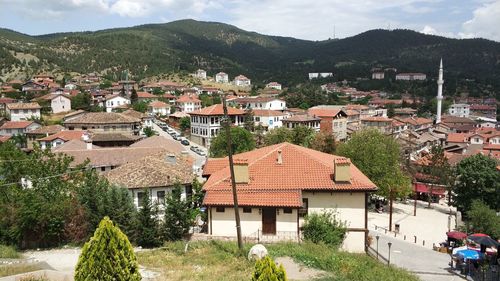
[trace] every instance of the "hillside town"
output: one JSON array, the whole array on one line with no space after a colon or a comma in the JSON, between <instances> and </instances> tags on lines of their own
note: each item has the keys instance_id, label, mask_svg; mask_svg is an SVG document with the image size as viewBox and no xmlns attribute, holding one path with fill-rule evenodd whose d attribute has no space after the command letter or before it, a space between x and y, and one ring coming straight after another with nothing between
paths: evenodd
<instances>
[{"instance_id":1,"label":"hillside town","mask_svg":"<svg viewBox=\"0 0 500 281\"><path fill-rule=\"evenodd\" d=\"M64 158L68 169L61 174L75 182L68 174L84 170L95 176L94 181L101 181L125 191L136 213L157 205L156 215L147 215L158 224L168 224L169 205L198 211L180 232L180 237L190 236L191 240L242 240L257 243L300 242L307 238L308 217L314 214L335 213L336 220L344 226L345 236L336 245L345 252L366 253L379 259L379 239L390 241L388 246L417 247L424 260L440 253L441 267L450 267L449 271L434 270L432 274L419 274L424 281L440 274L448 276L470 276L469 263L458 255L448 255L441 252L454 251L471 232L465 230L472 199L461 205L451 203L451 197L466 196L451 189L460 182L443 180L445 171L462 168L470 158L493 162L493 174L487 177L498 179L500 155L500 127L497 118L497 100L492 97L463 97L451 100L443 95L443 60L436 67L438 71L436 106L425 113L417 109L425 100L410 93L387 93L379 90L361 91L342 81L320 83L320 95L335 95L341 102L297 107L288 106L289 91L286 85L270 80L261 88L253 88L252 80L241 73L233 78L223 72L198 69L186 79L166 80L157 79L131 80L127 74L123 80L111 81L95 73L62 78L46 73L34 75L27 80L12 79L0 85L0 141L5 147L4 154L21 153L29 158L40 157L38 161L53 161ZM369 153L379 157L390 150L385 142L392 142L397 148L394 166L387 166L388 173L379 178L366 166L376 166L382 159L361 160L346 147L357 142L360 136L365 136ZM398 73L396 69L373 68L371 80L385 79L389 72L402 82L424 81L431 76L421 73ZM42 178L54 176L50 169L41 174L24 174L20 167L20 175L1 176L6 185L18 176L22 188L37 190ZM64 238L32 237L25 232L19 239L24 248L55 246ZM498 181L486 187L480 198L496 195L496 206L489 206L498 213ZM480 254L495 256L499 244L494 240L491 245L476 244ZM335 72L305 74L310 81L325 81L335 77ZM428 269L413 268L400 260L391 261L390 253L386 260L414 272ZM404 175L386 186L382 181L397 171L404 171ZM145 247L162 245L158 240L144 242L140 237L133 242ZM231 154L226 150L229 131L233 142ZM466 237L456 240L452 234L461 232ZM235 227L235 207L239 210L237 230ZM5 163L16 160L1 155ZM180 207L182 202L192 202L189 207ZM500 233L485 233L498 239ZM385 139L384 143L377 143L373 138ZM488 269L492 277L495 272L493 266Z\"/></svg>"}]
</instances>

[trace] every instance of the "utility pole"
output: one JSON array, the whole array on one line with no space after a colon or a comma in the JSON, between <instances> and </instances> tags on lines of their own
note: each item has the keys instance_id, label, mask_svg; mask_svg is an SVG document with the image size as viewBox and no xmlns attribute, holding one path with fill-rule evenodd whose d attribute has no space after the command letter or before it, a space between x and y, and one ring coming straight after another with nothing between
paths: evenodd
<instances>
[{"instance_id":1,"label":"utility pole","mask_svg":"<svg viewBox=\"0 0 500 281\"><path fill-rule=\"evenodd\" d=\"M238 204L237 195L237 191L235 179L234 168L233 156L231 139L230 130L231 119L229 118L228 113L226 102L225 92L222 97L224 116L224 125L226 133L227 150L228 154L231 178L232 192L233 194L234 208L236 224L238 247L241 251L243 249L243 245L241 233L241 228L239 211Z\"/></svg>"},{"instance_id":2,"label":"utility pole","mask_svg":"<svg viewBox=\"0 0 500 281\"><path fill-rule=\"evenodd\" d=\"M392 226L393 208L393 190L392 186L390 189L389 198L389 231L392 231Z\"/></svg>"}]
</instances>

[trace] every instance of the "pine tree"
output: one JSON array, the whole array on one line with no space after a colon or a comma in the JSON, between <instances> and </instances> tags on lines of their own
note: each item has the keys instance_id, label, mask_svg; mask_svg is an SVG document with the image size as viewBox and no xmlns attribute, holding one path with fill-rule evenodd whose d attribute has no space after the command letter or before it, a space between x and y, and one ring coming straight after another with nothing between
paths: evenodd
<instances>
[{"instance_id":1,"label":"pine tree","mask_svg":"<svg viewBox=\"0 0 500 281\"><path fill-rule=\"evenodd\" d=\"M181 198L182 190L183 186L179 183L176 183L171 193L167 195L166 201L164 223L164 239L171 241L181 240L184 234L188 233L189 229L191 225L191 213L190 204Z\"/></svg>"},{"instance_id":2,"label":"pine tree","mask_svg":"<svg viewBox=\"0 0 500 281\"><path fill-rule=\"evenodd\" d=\"M135 89L134 87L131 91L131 97L130 95L131 104L136 104L138 101L138 95L136 90Z\"/></svg>"},{"instance_id":3,"label":"pine tree","mask_svg":"<svg viewBox=\"0 0 500 281\"><path fill-rule=\"evenodd\" d=\"M287 281L286 273L282 264L278 267L275 263L269 256L265 256L263 259L257 260L255 266L255 270L252 277L252 281Z\"/></svg>"},{"instance_id":4,"label":"pine tree","mask_svg":"<svg viewBox=\"0 0 500 281\"><path fill-rule=\"evenodd\" d=\"M131 244L126 236L108 217L104 217L95 232L93 237L84 245L75 270L75 281L98 280L127 280L136 281L141 280L141 276L139 272L139 266Z\"/></svg>"},{"instance_id":5,"label":"pine tree","mask_svg":"<svg viewBox=\"0 0 500 281\"><path fill-rule=\"evenodd\" d=\"M157 215L156 209L153 205L149 197L150 193L150 190L144 190L145 196L143 196L141 209L139 211L138 217L137 240L138 245L146 248L150 248L159 246L161 242L159 238L159 233Z\"/></svg>"}]
</instances>

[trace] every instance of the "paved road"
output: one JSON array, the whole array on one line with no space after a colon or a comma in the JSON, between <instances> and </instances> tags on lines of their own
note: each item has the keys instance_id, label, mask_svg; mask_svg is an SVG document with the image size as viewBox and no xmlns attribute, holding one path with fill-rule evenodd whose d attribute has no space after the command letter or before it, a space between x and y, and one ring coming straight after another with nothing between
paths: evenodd
<instances>
[{"instance_id":1,"label":"paved road","mask_svg":"<svg viewBox=\"0 0 500 281\"><path fill-rule=\"evenodd\" d=\"M389 250L388 246L388 242L392 242L390 260L391 264L404 268L418 275L421 280L428 281L447 281L464 280L460 277L449 273L447 269L449 268L450 256L447 254L440 253L414 244L410 242L402 241L375 231L370 231L370 235L375 238L376 234L380 236L378 245L379 249L379 254L387 259ZM376 239L374 239L372 244L374 249L376 249Z\"/></svg>"}]
</instances>

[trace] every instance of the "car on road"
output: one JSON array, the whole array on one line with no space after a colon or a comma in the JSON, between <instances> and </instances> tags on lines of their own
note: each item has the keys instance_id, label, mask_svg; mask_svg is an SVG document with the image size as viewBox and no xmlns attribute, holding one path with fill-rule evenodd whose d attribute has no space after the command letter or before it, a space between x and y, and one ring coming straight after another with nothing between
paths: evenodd
<instances>
[{"instance_id":1,"label":"car on road","mask_svg":"<svg viewBox=\"0 0 500 281\"><path fill-rule=\"evenodd\" d=\"M176 134L172 134L172 138L175 140L180 140L180 136L179 136Z\"/></svg>"},{"instance_id":2,"label":"car on road","mask_svg":"<svg viewBox=\"0 0 500 281\"><path fill-rule=\"evenodd\" d=\"M190 149L191 150L194 152L197 152L199 148L196 146L191 146Z\"/></svg>"},{"instance_id":3,"label":"car on road","mask_svg":"<svg viewBox=\"0 0 500 281\"><path fill-rule=\"evenodd\" d=\"M188 140L184 139L182 141L181 139L181 144L187 146L190 144Z\"/></svg>"}]
</instances>

